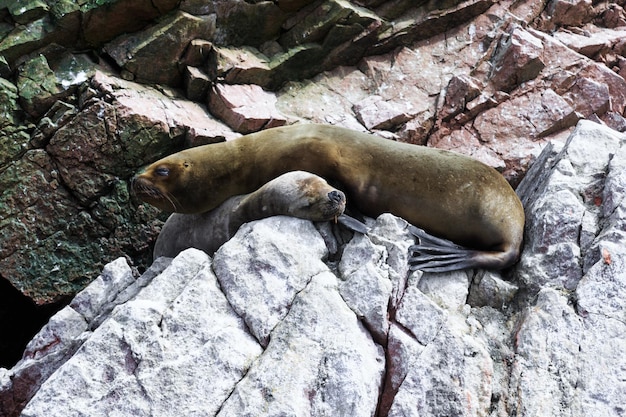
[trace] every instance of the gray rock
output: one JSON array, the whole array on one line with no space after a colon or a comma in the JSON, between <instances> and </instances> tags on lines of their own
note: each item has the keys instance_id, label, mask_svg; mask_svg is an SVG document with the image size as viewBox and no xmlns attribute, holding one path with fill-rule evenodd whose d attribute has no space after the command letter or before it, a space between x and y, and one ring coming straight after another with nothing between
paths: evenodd
<instances>
[{"instance_id":1,"label":"gray rock","mask_svg":"<svg viewBox=\"0 0 626 417\"><path fill-rule=\"evenodd\" d=\"M624 140L624 135L610 129L588 121L581 121L570 137L564 149L555 157L550 166L540 163L531 169L520 187L523 196L527 186L542 187L525 204L527 217L526 230L526 244L518 269L518 277L524 285L536 289L550 283L569 290L575 289L583 274L580 246L580 229L588 230L588 227L583 228L583 218L586 225L598 223L600 215L597 204L601 202L604 177L613 154L618 151ZM552 150L547 148L546 155L552 154ZM598 231L588 231L594 236ZM540 172L543 178L536 178Z\"/></svg>"},{"instance_id":2,"label":"gray rock","mask_svg":"<svg viewBox=\"0 0 626 417\"><path fill-rule=\"evenodd\" d=\"M321 259L328 255L322 239L310 222L282 216L275 216L264 221L246 224L237 232L237 239L230 240L215 254L214 269L223 290L234 309L245 321L251 332L263 346L267 345L272 329L285 317L297 294L304 289L309 281L318 274L328 269Z\"/></svg>"},{"instance_id":3,"label":"gray rock","mask_svg":"<svg viewBox=\"0 0 626 417\"><path fill-rule=\"evenodd\" d=\"M22 416L52 415L55 410L62 410L65 415L79 415L106 416L119 413L123 415L192 415L200 411L214 415L257 356L261 353L261 348L247 332L244 322L235 315L210 268L210 261L207 255L192 249L181 254L132 299L115 309L82 345L79 351L56 371L42 386L23 412ZM173 388L184 387L184 392ZM212 357L208 362L201 358Z\"/></svg>"},{"instance_id":4,"label":"gray rock","mask_svg":"<svg viewBox=\"0 0 626 417\"><path fill-rule=\"evenodd\" d=\"M263 354L237 386L216 416L230 416L255 415L260 412L266 416L300 415L323 416L372 416L375 411L384 369L384 355L381 347L375 344L360 324L356 316L347 306L338 294L336 277L327 271L313 277L304 290L297 295L286 317L272 331L271 340Z\"/></svg>"}]
</instances>

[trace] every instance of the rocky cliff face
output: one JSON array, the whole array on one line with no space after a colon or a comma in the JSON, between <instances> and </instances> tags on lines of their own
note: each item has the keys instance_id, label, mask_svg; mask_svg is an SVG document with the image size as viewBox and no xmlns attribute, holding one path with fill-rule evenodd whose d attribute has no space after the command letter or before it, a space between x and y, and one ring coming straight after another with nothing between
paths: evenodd
<instances>
[{"instance_id":1,"label":"rocky cliff face","mask_svg":"<svg viewBox=\"0 0 626 417\"><path fill-rule=\"evenodd\" d=\"M0 224L0 278L9 290L0 293L0 356L5 367L11 368L30 335L23 330L35 328L49 310L61 308L111 261L123 256L136 277L150 266L150 249L164 218L159 212L134 200L128 189L129 178L140 166L183 147L231 139L246 132L280 124L312 121L371 131L392 139L462 151L498 168L515 186L548 143L554 151L584 118L620 131L625 131L626 83L626 18L623 1L449 1L443 2L369 1L274 1L110 1L85 3L33 1L0 5ZM580 264L590 268L599 257L617 263L609 247L593 246L597 235L616 236L619 229L607 228L619 213L620 192L609 199L603 198L604 175L599 172L560 196L574 208L537 202L528 217L543 209L541 228L528 230L542 242L522 258L522 266L560 267L559 279L538 271L519 274L521 288L533 294L545 286L576 292ZM578 228L578 216L592 196L594 207ZM20 317L34 316L35 324L15 325L15 311L22 311ZM579 161L587 159L587 142L582 142ZM558 247L551 248L544 240L559 236ZM572 216L566 220L552 217L555 212ZM538 162L547 171L549 158ZM606 176L609 185L618 180Z\"/></svg>"},{"instance_id":2,"label":"rocky cliff face","mask_svg":"<svg viewBox=\"0 0 626 417\"><path fill-rule=\"evenodd\" d=\"M247 224L212 257L191 248L173 259L160 258L137 279L123 257L113 262L30 342L22 360L11 370L0 370L0 411L6 416L46 416L91 415L175 416L184 415L233 416L251 415L346 416L621 416L626 385L625 252L626 136L592 122L581 121L565 144L549 144L519 186L528 212L527 241L521 262L505 276L476 270L442 274L407 273L408 246L413 243L404 220L386 214L370 221L371 233L352 237L339 260L330 263L327 247L318 230L308 221L279 216Z\"/></svg>"}]
</instances>

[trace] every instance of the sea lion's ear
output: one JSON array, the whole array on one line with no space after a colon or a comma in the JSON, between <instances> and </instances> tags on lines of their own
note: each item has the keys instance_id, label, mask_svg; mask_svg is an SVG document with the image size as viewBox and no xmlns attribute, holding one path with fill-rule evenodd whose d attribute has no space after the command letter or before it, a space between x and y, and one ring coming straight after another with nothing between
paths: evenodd
<instances>
[{"instance_id":1,"label":"sea lion's ear","mask_svg":"<svg viewBox=\"0 0 626 417\"><path fill-rule=\"evenodd\" d=\"M166 177L169 176L170 171L168 167L162 166L160 166L155 169L155 174L162 177Z\"/></svg>"}]
</instances>

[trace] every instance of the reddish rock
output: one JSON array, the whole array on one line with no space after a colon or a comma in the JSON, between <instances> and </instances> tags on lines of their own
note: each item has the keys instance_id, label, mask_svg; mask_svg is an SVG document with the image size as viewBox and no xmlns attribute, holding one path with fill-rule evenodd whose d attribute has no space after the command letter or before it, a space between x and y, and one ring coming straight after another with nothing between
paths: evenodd
<instances>
[{"instance_id":1,"label":"reddish rock","mask_svg":"<svg viewBox=\"0 0 626 417\"><path fill-rule=\"evenodd\" d=\"M214 46L210 51L207 65L209 77L213 80L219 80L229 84L255 84L261 86L266 86L270 83L271 72L269 59L254 47L224 47Z\"/></svg>"},{"instance_id":2,"label":"reddish rock","mask_svg":"<svg viewBox=\"0 0 626 417\"><path fill-rule=\"evenodd\" d=\"M591 20L592 14L592 0L550 0L546 8L545 12L550 19L552 24L558 26L579 26Z\"/></svg>"},{"instance_id":3,"label":"reddish rock","mask_svg":"<svg viewBox=\"0 0 626 417\"><path fill-rule=\"evenodd\" d=\"M617 53L623 53L622 45L626 36L626 30L598 29L592 33L586 31L582 33L575 33L571 31L561 30L557 31L553 35L556 39L575 51L590 58L595 59L597 55L601 54L605 55L613 49Z\"/></svg>"},{"instance_id":4,"label":"reddish rock","mask_svg":"<svg viewBox=\"0 0 626 417\"><path fill-rule=\"evenodd\" d=\"M510 32L502 37L493 58L493 71L491 77L491 81L496 89L506 91L510 91L522 83L536 78L545 66L542 60L543 48L541 41L530 34L520 27L515 26Z\"/></svg>"},{"instance_id":5,"label":"reddish rock","mask_svg":"<svg viewBox=\"0 0 626 417\"><path fill-rule=\"evenodd\" d=\"M576 111L586 118L594 114L601 115L608 111L610 108L611 97L607 85L597 82L590 78L579 77L564 96L569 102L574 103Z\"/></svg>"},{"instance_id":6,"label":"reddish rock","mask_svg":"<svg viewBox=\"0 0 626 417\"><path fill-rule=\"evenodd\" d=\"M360 103L356 104L353 109L357 118L368 130L377 129L390 129L411 119L412 115L409 114L405 105L401 103L395 103L383 100L380 96L373 95L367 98Z\"/></svg>"},{"instance_id":7,"label":"reddish rock","mask_svg":"<svg viewBox=\"0 0 626 417\"><path fill-rule=\"evenodd\" d=\"M208 59L213 46L212 42L206 40L200 39L193 39L190 43L183 56L181 63L188 66L197 67L201 67L205 64Z\"/></svg>"},{"instance_id":8,"label":"reddish rock","mask_svg":"<svg viewBox=\"0 0 626 417\"><path fill-rule=\"evenodd\" d=\"M501 157L488 146L483 146L477 138L471 132L466 129L455 130L444 136L434 136L429 143L429 145L437 148L451 150L473 157L494 168L503 171L506 166Z\"/></svg>"},{"instance_id":9,"label":"reddish rock","mask_svg":"<svg viewBox=\"0 0 626 417\"><path fill-rule=\"evenodd\" d=\"M439 116L444 121L448 120L466 109L466 104L470 102L480 95L482 87L478 81L468 76L462 75L460 76L453 76L448 85L445 91L444 103Z\"/></svg>"},{"instance_id":10,"label":"reddish rock","mask_svg":"<svg viewBox=\"0 0 626 417\"><path fill-rule=\"evenodd\" d=\"M619 114L611 111L604 114L601 119L606 125L615 130L622 132L626 132L626 118Z\"/></svg>"},{"instance_id":11,"label":"reddish rock","mask_svg":"<svg viewBox=\"0 0 626 417\"><path fill-rule=\"evenodd\" d=\"M434 120L426 113L422 113L406 123L397 131L398 141L420 145L425 145L428 139L434 125Z\"/></svg>"},{"instance_id":12,"label":"reddish rock","mask_svg":"<svg viewBox=\"0 0 626 417\"><path fill-rule=\"evenodd\" d=\"M604 26L611 28L616 28L622 26L626 26L626 13L623 7L615 3L610 3L604 11L601 16Z\"/></svg>"},{"instance_id":13,"label":"reddish rock","mask_svg":"<svg viewBox=\"0 0 626 417\"><path fill-rule=\"evenodd\" d=\"M487 110L476 117L473 126L478 133L480 140L488 143L496 141L505 141L510 138L535 140L575 125L578 119L573 108L561 97L552 90L548 89L539 92L535 92L509 100L492 109Z\"/></svg>"},{"instance_id":14,"label":"reddish rock","mask_svg":"<svg viewBox=\"0 0 626 417\"><path fill-rule=\"evenodd\" d=\"M286 118L276 110L276 95L265 91L257 85L234 85L216 84L209 93L209 110L234 130L240 133L251 133L266 128L281 126L286 123Z\"/></svg>"}]
</instances>

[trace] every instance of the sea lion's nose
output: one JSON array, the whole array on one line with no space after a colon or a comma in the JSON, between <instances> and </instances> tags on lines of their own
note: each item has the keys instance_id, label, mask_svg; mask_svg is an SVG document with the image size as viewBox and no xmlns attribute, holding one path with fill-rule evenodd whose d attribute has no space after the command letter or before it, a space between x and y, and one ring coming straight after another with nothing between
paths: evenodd
<instances>
[{"instance_id":1,"label":"sea lion's nose","mask_svg":"<svg viewBox=\"0 0 626 417\"><path fill-rule=\"evenodd\" d=\"M345 200L345 196L343 192L335 190L328 193L328 195L329 199L334 202L341 202Z\"/></svg>"}]
</instances>

